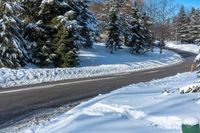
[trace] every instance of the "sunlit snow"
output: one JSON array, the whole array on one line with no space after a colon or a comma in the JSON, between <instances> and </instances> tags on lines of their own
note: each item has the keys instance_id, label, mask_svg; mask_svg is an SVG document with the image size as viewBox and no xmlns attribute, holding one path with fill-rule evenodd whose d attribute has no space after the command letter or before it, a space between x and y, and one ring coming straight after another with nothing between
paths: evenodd
<instances>
[{"instance_id":1,"label":"sunlit snow","mask_svg":"<svg viewBox=\"0 0 200 133\"><path fill-rule=\"evenodd\" d=\"M162 55L160 54L158 49L155 49L153 53L152 52L148 52L143 55L134 55L130 54L128 47L120 50L113 54L110 54L105 48L104 44L99 43L94 45L94 49L90 50L81 50L79 53L80 61L80 67L74 68L57 68L47 69L31 68L17 69L19 70L14 69L2 68L0 70L0 87L6 87L23 85L40 83L45 82L49 82L62 80L69 79L84 78L89 77L109 75L121 73L125 73L132 72L149 69L167 66L168 65L173 65L182 62L183 60L179 55L173 52L164 50Z\"/></svg>"}]
</instances>

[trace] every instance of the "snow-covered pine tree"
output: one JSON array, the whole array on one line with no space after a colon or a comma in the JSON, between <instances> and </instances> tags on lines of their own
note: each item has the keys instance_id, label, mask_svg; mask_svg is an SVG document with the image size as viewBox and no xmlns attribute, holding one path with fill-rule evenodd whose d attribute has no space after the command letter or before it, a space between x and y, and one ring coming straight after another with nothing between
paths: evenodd
<instances>
[{"instance_id":1,"label":"snow-covered pine tree","mask_svg":"<svg viewBox=\"0 0 200 133\"><path fill-rule=\"evenodd\" d=\"M85 48L91 48L94 42L93 41L99 33L97 26L98 23L96 18L93 13L89 10L89 6L87 5L91 2L88 0L77 0L69 2L68 2L73 11L75 11L77 13L77 17L76 20L77 20L79 25L81 26L80 35L82 38L82 42L81 46Z\"/></svg>"},{"instance_id":2,"label":"snow-covered pine tree","mask_svg":"<svg viewBox=\"0 0 200 133\"><path fill-rule=\"evenodd\" d=\"M108 33L108 39L106 43L106 48L110 50L110 51L112 54L114 50L116 51L119 47L120 49L121 44L120 35L120 31L119 27L120 27L119 25L120 23L118 15L119 15L119 11L116 4L113 3L113 5L109 12L110 22L109 22L107 27Z\"/></svg>"},{"instance_id":3,"label":"snow-covered pine tree","mask_svg":"<svg viewBox=\"0 0 200 133\"><path fill-rule=\"evenodd\" d=\"M199 10L197 10L194 8L193 7L189 16L190 17L190 21L189 32L191 44L192 43L198 44L200 41L200 15Z\"/></svg>"},{"instance_id":4,"label":"snow-covered pine tree","mask_svg":"<svg viewBox=\"0 0 200 133\"><path fill-rule=\"evenodd\" d=\"M41 66L52 65L55 55L53 51L53 46L52 42L53 36L56 32L56 28L55 27L50 25L50 23L53 18L54 17L59 15L59 14L63 9L59 2L52 0L53 1L33 0L25 0L27 1L23 1L23 4L25 11L23 14L23 18L26 24L26 26L24 32L24 38L30 42L34 44L35 44L36 48L31 50L36 54L33 54L31 62L33 63ZM59 12L56 11L60 10L59 11Z\"/></svg>"},{"instance_id":5,"label":"snow-covered pine tree","mask_svg":"<svg viewBox=\"0 0 200 133\"><path fill-rule=\"evenodd\" d=\"M189 38L189 25L188 18L185 12L185 7L182 5L179 11L179 13L176 19L176 26L177 30L176 33L177 31L176 35L177 33L176 37L177 35L177 40L180 40L182 44L183 43L187 43Z\"/></svg>"},{"instance_id":6,"label":"snow-covered pine tree","mask_svg":"<svg viewBox=\"0 0 200 133\"><path fill-rule=\"evenodd\" d=\"M52 0L54 1L42 2L40 6L39 16L43 19L45 18L45 20L41 20L46 26L48 28L44 28L47 36L45 45L40 48L42 48L41 54L44 57L47 55L46 62L51 63L56 66L61 67L73 67L77 65L78 63L77 56L76 54L78 43L84 44L81 42L84 42L80 34L80 30L77 29L81 28L81 25L80 27L75 19L77 19L77 12L71 11L71 7L66 3L63 1ZM43 51L43 47L45 47L45 51L49 53L47 54L42 54L42 53L46 53ZM51 45L48 47L49 43ZM50 31L47 30L49 29ZM47 33L52 33L50 34Z\"/></svg>"},{"instance_id":7,"label":"snow-covered pine tree","mask_svg":"<svg viewBox=\"0 0 200 133\"><path fill-rule=\"evenodd\" d=\"M56 36L56 38L60 38L58 40L54 40L55 46L56 62L55 61L56 66L63 67L73 67L78 65L77 52L76 52L77 50L74 44L73 31L74 30L68 29L64 26L60 26L58 32Z\"/></svg>"},{"instance_id":8,"label":"snow-covered pine tree","mask_svg":"<svg viewBox=\"0 0 200 133\"><path fill-rule=\"evenodd\" d=\"M91 47L93 42L93 38L96 34L96 19L94 15L89 11L86 0L75 0L71 1L61 0L23 0L17 1L11 0L9 1L1 1L0 11L0 50L1 54L0 59L0 67L9 67L14 68L23 66L28 63L34 63L40 65L57 65L62 67L67 66L74 66L78 64L76 52L78 47ZM72 16L68 15L72 13Z\"/></svg>"},{"instance_id":9,"label":"snow-covered pine tree","mask_svg":"<svg viewBox=\"0 0 200 133\"><path fill-rule=\"evenodd\" d=\"M197 21L197 27L198 33L196 34L196 38L195 43L198 45L200 45L200 9L196 9L198 20L197 18L198 23Z\"/></svg>"},{"instance_id":10,"label":"snow-covered pine tree","mask_svg":"<svg viewBox=\"0 0 200 133\"><path fill-rule=\"evenodd\" d=\"M142 19L142 17L139 11L136 2L135 4L132 8L132 16L130 24L130 27L129 27L131 31L130 30L131 38L128 46L131 48L131 53L136 54L140 54L144 52L147 48L148 43L147 43L148 37L149 36L146 36L147 38L145 38L144 34L145 35L146 33L149 34L145 31L147 30L143 23L144 23Z\"/></svg>"},{"instance_id":11,"label":"snow-covered pine tree","mask_svg":"<svg viewBox=\"0 0 200 133\"><path fill-rule=\"evenodd\" d=\"M132 16L131 17L132 13L131 15L132 11L132 6L131 1L127 0L126 0L122 2L120 9L119 17L120 19L120 29L123 36L123 42L125 46L128 46L130 36L129 33L130 35L129 25L130 21Z\"/></svg>"},{"instance_id":12,"label":"snow-covered pine tree","mask_svg":"<svg viewBox=\"0 0 200 133\"><path fill-rule=\"evenodd\" d=\"M18 16L20 16L21 9L22 10L23 10L22 6L19 2L5 1L1 1L0 10L1 10L0 15L0 67L3 67L16 68L24 66L29 60L30 59L28 51L32 49L32 47L23 37L23 32L24 24Z\"/></svg>"},{"instance_id":13,"label":"snow-covered pine tree","mask_svg":"<svg viewBox=\"0 0 200 133\"><path fill-rule=\"evenodd\" d=\"M37 0L37 2L31 1L25 1L26 8L30 14L31 14L34 9L35 11L34 15L30 15L28 17L26 20L31 21L26 28L26 38L32 41L37 43L37 50L36 48L37 53L34 57L34 62L41 65L48 65L52 64L56 66L63 67L69 67L74 66L78 64L77 56L76 55L77 48L87 44L86 43L87 39L82 34L83 28L82 24L86 21L81 19L80 14L83 14L82 10L85 10L80 7L80 1L74 1L54 0L49 1L43 0ZM90 34L91 33L87 32L88 36L90 40ZM71 62L74 57L74 63ZM65 57L68 55L69 57ZM91 19L87 20L88 21Z\"/></svg>"},{"instance_id":14,"label":"snow-covered pine tree","mask_svg":"<svg viewBox=\"0 0 200 133\"><path fill-rule=\"evenodd\" d=\"M54 37L53 42L55 44L54 46L56 57L56 63L55 61L56 66L63 67L71 67L76 66L79 64L79 60L77 54L77 50L79 45L77 45L79 36L78 32L81 27L80 25L79 27L77 20L75 20L76 14L76 12L71 10L64 14L64 16L60 16L53 19L55 20L52 21L57 28L57 32Z\"/></svg>"}]
</instances>

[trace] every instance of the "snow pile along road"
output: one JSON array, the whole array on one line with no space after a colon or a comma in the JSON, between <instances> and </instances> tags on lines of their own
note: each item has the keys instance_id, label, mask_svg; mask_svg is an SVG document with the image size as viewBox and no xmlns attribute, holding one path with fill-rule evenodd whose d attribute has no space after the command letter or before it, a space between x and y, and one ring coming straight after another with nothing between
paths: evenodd
<instances>
[{"instance_id":1,"label":"snow pile along road","mask_svg":"<svg viewBox=\"0 0 200 133\"><path fill-rule=\"evenodd\" d=\"M192 44L181 44L180 42L172 41L168 41L170 42L166 42L166 47L168 47L174 49L178 49L184 51L191 52L192 53L199 54L200 50L200 47L198 45Z\"/></svg>"},{"instance_id":2,"label":"snow pile along road","mask_svg":"<svg viewBox=\"0 0 200 133\"><path fill-rule=\"evenodd\" d=\"M20 133L39 133L44 132L53 133L57 132L62 133L134 133L181 133L181 125L185 118L190 117L195 117L200 118L200 106L199 101L200 93L194 93L180 94L179 89L190 84L198 82L198 80L196 77L196 73L185 73L183 74L179 74L173 77L157 80L152 81L147 83L143 83L135 84L119 89L108 94L98 96L87 102L81 104L75 108L66 113L62 115L58 115L58 117L51 120L49 122L41 123L37 126L29 127L19 130ZM169 93L167 95L162 93Z\"/></svg>"},{"instance_id":3,"label":"snow pile along road","mask_svg":"<svg viewBox=\"0 0 200 133\"><path fill-rule=\"evenodd\" d=\"M173 65L181 62L183 60L180 56L173 52L168 51L164 51L160 56L158 48L153 53L149 52L143 55L137 56L130 54L127 48L122 49L122 50L115 53L116 54L111 54L106 51L104 44L96 44L93 50L85 51L80 51L81 67L75 68L66 68L44 69L36 69L38 68L32 69L33 68L25 69L21 69L17 70L4 68L0 69L0 87L6 87L23 85L40 83L45 82L49 82L62 80L69 79L82 78L98 76L109 75L120 73L124 73L138 71L142 70L155 68L162 67L169 65Z\"/></svg>"}]
</instances>

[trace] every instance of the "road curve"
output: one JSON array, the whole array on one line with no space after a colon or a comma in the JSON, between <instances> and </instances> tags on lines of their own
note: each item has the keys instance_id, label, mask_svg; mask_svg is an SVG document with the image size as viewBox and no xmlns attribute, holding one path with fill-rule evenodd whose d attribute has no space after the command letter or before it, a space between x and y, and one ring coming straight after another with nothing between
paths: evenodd
<instances>
[{"instance_id":1,"label":"road curve","mask_svg":"<svg viewBox=\"0 0 200 133\"><path fill-rule=\"evenodd\" d=\"M19 116L26 116L26 114L39 109L52 108L67 104L67 103L95 96L99 94L107 93L111 91L130 84L134 83L143 82L147 82L153 79L158 79L166 77L175 75L179 73L190 71L190 67L196 55L191 53L177 50L172 50L179 54L185 59L182 63L171 66L160 68L131 73L106 76L89 78L60 81L51 83L44 83L36 85L29 85L21 87L14 87L3 89L2 87L0 90L0 129L5 127L10 126L13 120L19 118Z\"/></svg>"}]
</instances>

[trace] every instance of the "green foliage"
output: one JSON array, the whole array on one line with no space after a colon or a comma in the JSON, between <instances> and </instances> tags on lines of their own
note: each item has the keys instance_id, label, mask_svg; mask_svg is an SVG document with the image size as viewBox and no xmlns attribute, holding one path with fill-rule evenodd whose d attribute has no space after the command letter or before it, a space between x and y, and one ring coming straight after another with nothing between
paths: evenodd
<instances>
[{"instance_id":1,"label":"green foliage","mask_svg":"<svg viewBox=\"0 0 200 133\"><path fill-rule=\"evenodd\" d=\"M52 1L41 5L40 7L41 7L39 12L38 15L40 19L41 20L45 23L48 24L54 17L65 14L69 9L70 11L70 8L64 5L63 5L57 1L55 0L56 1Z\"/></svg>"},{"instance_id":2,"label":"green foliage","mask_svg":"<svg viewBox=\"0 0 200 133\"><path fill-rule=\"evenodd\" d=\"M34 0L30 0L16 1L12 0L8 1L5 0L0 2L0 67L8 67L12 68L21 67L29 63L37 64L42 67L46 66L67 67L73 67L78 66L79 62L77 54L78 47L92 48L93 39L92 41L94 29L93 28L96 20L93 14L89 11L88 2L87 0L79 1L51 0L52 1Z\"/></svg>"},{"instance_id":3,"label":"green foliage","mask_svg":"<svg viewBox=\"0 0 200 133\"><path fill-rule=\"evenodd\" d=\"M118 16L118 12L117 8L113 7L112 8L109 13L110 21L108 25L108 39L106 44L106 48L108 48L109 49L112 54L115 49L115 52L118 48L119 50L121 43L120 45L121 41L120 36L119 21Z\"/></svg>"},{"instance_id":4,"label":"green foliage","mask_svg":"<svg viewBox=\"0 0 200 133\"><path fill-rule=\"evenodd\" d=\"M17 68L18 68L24 65L24 62L21 60L23 59L18 56L19 54L16 48L13 47L12 44L8 43L10 42L5 42L3 43L7 46L5 46L3 52L2 50L1 57L2 67Z\"/></svg>"},{"instance_id":5,"label":"green foliage","mask_svg":"<svg viewBox=\"0 0 200 133\"><path fill-rule=\"evenodd\" d=\"M79 64L78 63L76 52L77 50L74 44L75 39L70 33L65 26L65 22L61 22L61 21L62 20L58 19L59 14L61 16L65 14L70 8L65 6L61 4L57 1L51 1L53 2L45 3L39 6L39 8L32 6L35 3L28 3L28 5L37 11L38 11L36 16L31 16L32 18L36 20L40 20L40 22L34 23L26 28L26 34L29 41L37 42L37 47L35 51L35 52L39 53L34 56L34 60L37 65L43 66L52 65L60 67L73 67ZM74 56L72 56L72 53L74 53ZM72 60L74 60L74 63L72 63ZM31 17L30 20L32 19Z\"/></svg>"},{"instance_id":6,"label":"green foliage","mask_svg":"<svg viewBox=\"0 0 200 133\"><path fill-rule=\"evenodd\" d=\"M141 54L149 50L150 49L152 49L152 45L153 37L152 33L149 29L149 28L151 25L151 23L149 19L146 15L141 13L138 8L137 4L135 2L135 4L132 8L132 17L130 19L129 25L130 33L129 31L130 36L130 40L128 44L128 47L130 47L132 55L133 54Z\"/></svg>"},{"instance_id":7,"label":"green foliage","mask_svg":"<svg viewBox=\"0 0 200 133\"><path fill-rule=\"evenodd\" d=\"M2 16L0 19L0 66L2 67L17 68L21 67L25 65L29 59L26 53L27 48L27 44L25 40L23 39L22 34L23 24L17 16L14 15L18 12L17 9L14 4L10 3L7 3L7 7L5 7L3 3L0 7L0 8L2 12L0 13ZM13 8L8 8L8 6L12 7Z\"/></svg>"},{"instance_id":8,"label":"green foliage","mask_svg":"<svg viewBox=\"0 0 200 133\"><path fill-rule=\"evenodd\" d=\"M78 65L78 56L76 54L77 49L75 45L74 44L73 31L71 31L64 28L66 27L60 27L60 28L54 39L55 49L55 53L57 56L56 62L55 62L57 66L62 67L74 67Z\"/></svg>"},{"instance_id":9,"label":"green foliage","mask_svg":"<svg viewBox=\"0 0 200 133\"><path fill-rule=\"evenodd\" d=\"M189 39L189 23L188 18L185 11L185 7L183 6L181 6L178 16L176 22L177 20L176 24L177 28L177 34L176 32L177 36L177 39L181 41L183 43L187 43Z\"/></svg>"}]
</instances>

